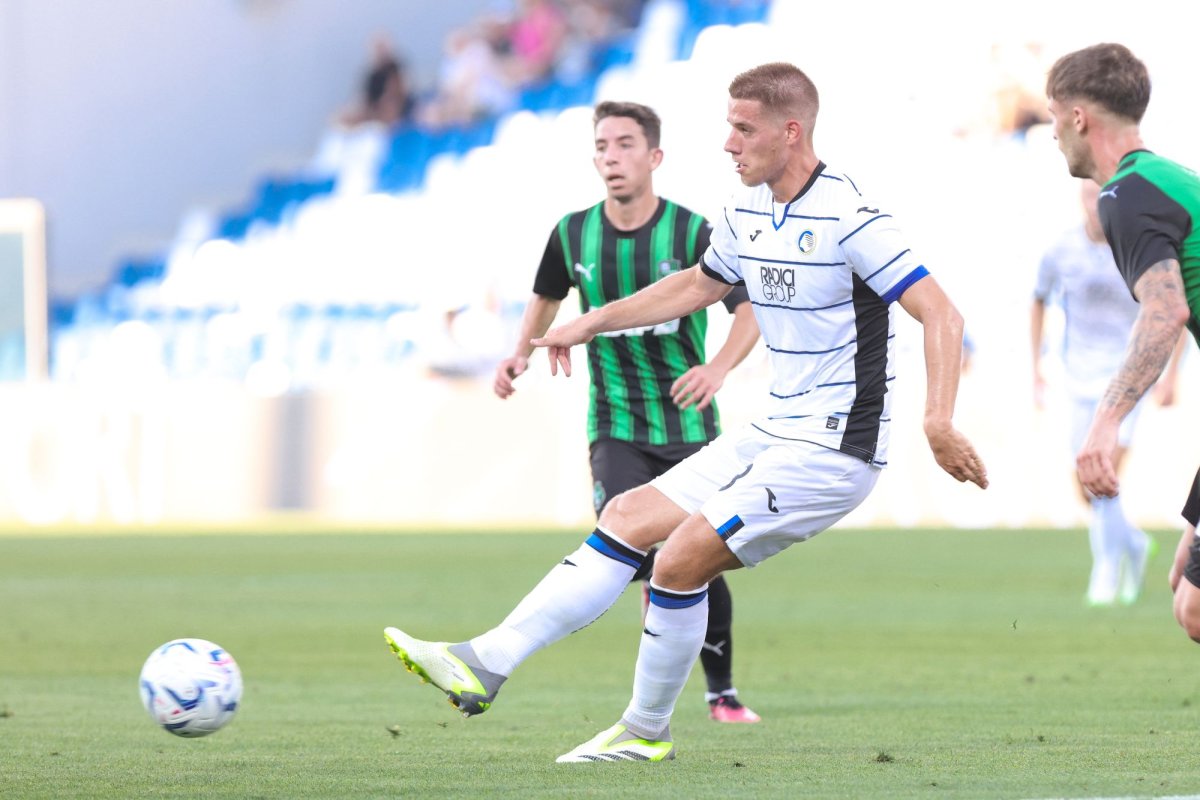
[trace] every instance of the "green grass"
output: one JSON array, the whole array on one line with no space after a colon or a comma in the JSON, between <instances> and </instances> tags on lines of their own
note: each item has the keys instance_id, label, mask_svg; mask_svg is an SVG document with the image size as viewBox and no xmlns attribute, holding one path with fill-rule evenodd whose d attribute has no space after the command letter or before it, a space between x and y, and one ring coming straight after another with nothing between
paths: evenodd
<instances>
[{"instance_id":1,"label":"green grass","mask_svg":"<svg viewBox=\"0 0 1200 800\"><path fill-rule=\"evenodd\" d=\"M1197 648L1175 627L1164 577L1175 534L1163 533L1144 599L1131 608L1087 610L1081 600L1090 558L1082 532L840 531L799 546L755 570L733 573L737 682L745 700L765 717L759 726L721 726L706 720L698 668L672 721L680 757L662 765L555 765L554 758L613 722L627 703L640 627L637 592L628 592L604 619L523 664L486 716L464 721L437 692L402 671L380 633L390 623L427 638L463 639L497 623L546 569L577 545L581 534L361 534L0 537L0 797L244 797L248 798L495 797L1009 798L1178 795L1199 792ZM140 706L136 682L141 663L155 645L181 635L212 639L235 654L247 683L243 705L229 729L201 740L180 740L156 728Z\"/></svg>"}]
</instances>

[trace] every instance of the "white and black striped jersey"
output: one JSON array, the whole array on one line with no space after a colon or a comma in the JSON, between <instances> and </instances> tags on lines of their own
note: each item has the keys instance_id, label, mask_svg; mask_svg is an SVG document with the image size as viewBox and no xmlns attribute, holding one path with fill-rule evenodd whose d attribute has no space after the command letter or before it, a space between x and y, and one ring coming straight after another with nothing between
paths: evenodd
<instances>
[{"instance_id":1,"label":"white and black striped jersey","mask_svg":"<svg viewBox=\"0 0 1200 800\"><path fill-rule=\"evenodd\" d=\"M831 172L822 162L796 197L784 205L775 201L767 185L737 190L717 222L700 265L709 276L729 284L745 283L771 363L770 403L765 418L754 423L765 432L782 438L803 440L844 452L879 466L886 465L891 398L889 389L895 377L894 331L891 305L908 287L928 274L912 253L890 215L865 200L848 176Z\"/></svg>"}]
</instances>

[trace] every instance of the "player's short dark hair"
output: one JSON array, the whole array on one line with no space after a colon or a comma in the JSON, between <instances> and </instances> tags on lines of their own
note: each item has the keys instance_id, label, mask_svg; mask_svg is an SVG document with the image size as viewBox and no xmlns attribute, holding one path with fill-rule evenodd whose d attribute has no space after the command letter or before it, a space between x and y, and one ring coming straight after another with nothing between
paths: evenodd
<instances>
[{"instance_id":1,"label":"player's short dark hair","mask_svg":"<svg viewBox=\"0 0 1200 800\"><path fill-rule=\"evenodd\" d=\"M815 85L804 72L794 65L786 62L774 62L755 67L736 76L729 86L729 96L735 100L757 100L768 112L781 113L801 120L811 130L815 123L819 105L819 95Z\"/></svg>"},{"instance_id":2,"label":"player's short dark hair","mask_svg":"<svg viewBox=\"0 0 1200 800\"><path fill-rule=\"evenodd\" d=\"M636 121L642 129L650 148L654 149L660 147L661 133L661 120L655 111L650 107L633 102L611 101L605 101L595 105L593 120L594 126L607 117L623 117L630 118Z\"/></svg>"},{"instance_id":3,"label":"player's short dark hair","mask_svg":"<svg viewBox=\"0 0 1200 800\"><path fill-rule=\"evenodd\" d=\"M1140 122L1150 99L1151 84L1146 65L1123 45L1114 43L1101 43L1067 54L1058 59L1048 73L1046 92L1048 98L1059 101L1081 99L1097 103L1112 113L1136 122Z\"/></svg>"}]
</instances>

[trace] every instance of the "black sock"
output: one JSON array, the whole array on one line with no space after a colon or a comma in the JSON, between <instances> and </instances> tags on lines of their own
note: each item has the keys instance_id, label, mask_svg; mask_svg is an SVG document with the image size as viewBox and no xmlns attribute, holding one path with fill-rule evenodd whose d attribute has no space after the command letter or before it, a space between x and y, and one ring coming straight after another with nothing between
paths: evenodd
<instances>
[{"instance_id":1,"label":"black sock","mask_svg":"<svg viewBox=\"0 0 1200 800\"><path fill-rule=\"evenodd\" d=\"M708 592L709 614L705 642L700 654L700 659L706 676L708 692L718 694L733 688L732 673L732 639L731 634L733 609L731 596L726 580L723 576L719 576L709 584Z\"/></svg>"}]
</instances>

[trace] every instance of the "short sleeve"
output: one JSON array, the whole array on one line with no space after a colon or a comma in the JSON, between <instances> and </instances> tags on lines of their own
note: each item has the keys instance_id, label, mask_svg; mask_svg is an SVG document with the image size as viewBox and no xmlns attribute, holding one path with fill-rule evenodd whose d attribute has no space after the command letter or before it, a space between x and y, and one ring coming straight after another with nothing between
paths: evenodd
<instances>
[{"instance_id":1,"label":"short sleeve","mask_svg":"<svg viewBox=\"0 0 1200 800\"><path fill-rule=\"evenodd\" d=\"M535 294L560 300L567 296L572 286L564 252L560 232L557 228L551 232L536 275L533 290Z\"/></svg>"},{"instance_id":2,"label":"short sleeve","mask_svg":"<svg viewBox=\"0 0 1200 800\"><path fill-rule=\"evenodd\" d=\"M917 261L892 216L869 205L862 205L842 217L843 225L839 243L852 269L886 303L896 302L908 287L928 274L927 269Z\"/></svg>"},{"instance_id":3,"label":"short sleeve","mask_svg":"<svg viewBox=\"0 0 1200 800\"><path fill-rule=\"evenodd\" d=\"M1181 245L1189 230L1190 218L1185 209L1140 175L1132 174L1106 186L1100 195L1098 207L1102 226L1120 272L1132 295L1136 283L1149 267L1164 260L1179 260Z\"/></svg>"},{"instance_id":4,"label":"short sleeve","mask_svg":"<svg viewBox=\"0 0 1200 800\"><path fill-rule=\"evenodd\" d=\"M736 247L737 235L730 221L728 205L723 210L721 219L712 226L709 245L700 260L700 267L708 275L716 280L730 284L737 284L743 281Z\"/></svg>"}]
</instances>

